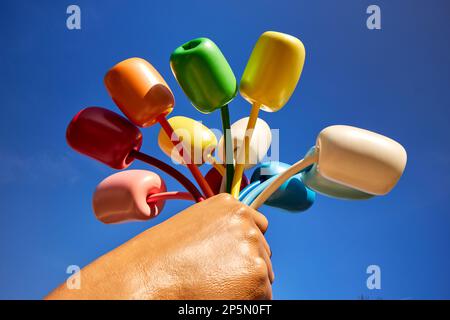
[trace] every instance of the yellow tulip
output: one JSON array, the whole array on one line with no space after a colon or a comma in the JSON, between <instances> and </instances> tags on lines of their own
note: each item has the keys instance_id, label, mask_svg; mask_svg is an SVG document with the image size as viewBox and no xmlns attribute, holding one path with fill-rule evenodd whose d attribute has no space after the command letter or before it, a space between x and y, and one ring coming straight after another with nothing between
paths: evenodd
<instances>
[{"instance_id":1,"label":"yellow tulip","mask_svg":"<svg viewBox=\"0 0 450 320\"><path fill-rule=\"evenodd\" d=\"M200 122L187 117L179 116L168 119L168 121L181 141L185 150L190 151L190 157L193 162L198 165L211 161L212 154L217 145L217 139L212 131ZM184 163L184 162L164 130L160 130L158 137L158 144L162 151L172 159L179 163Z\"/></svg>"},{"instance_id":2,"label":"yellow tulip","mask_svg":"<svg viewBox=\"0 0 450 320\"><path fill-rule=\"evenodd\" d=\"M305 49L303 43L296 37L287 34L271 31L262 34L258 40L252 52L240 82L240 93L252 105L246 131L248 132L254 128L258 115L260 109L271 112L277 111L285 105L291 96L300 78L304 63L305 57ZM231 194L237 199L239 195L239 187L241 183L241 179L244 169L242 162L242 157L248 158L251 138L253 138L251 132L245 139L244 151L239 155L232 183Z\"/></svg>"},{"instance_id":3,"label":"yellow tulip","mask_svg":"<svg viewBox=\"0 0 450 320\"><path fill-rule=\"evenodd\" d=\"M296 37L287 34L271 31L262 34L258 40L252 52L240 82L240 92L243 97L252 104L259 104L263 110L271 112L279 110L286 104L293 92L299 80L303 67L305 59L305 49L303 43Z\"/></svg>"}]
</instances>

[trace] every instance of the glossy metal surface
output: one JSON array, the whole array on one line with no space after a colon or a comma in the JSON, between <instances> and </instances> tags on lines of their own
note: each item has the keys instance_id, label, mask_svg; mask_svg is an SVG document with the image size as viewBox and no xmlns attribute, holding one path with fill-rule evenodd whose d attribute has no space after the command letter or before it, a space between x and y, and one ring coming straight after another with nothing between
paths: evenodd
<instances>
[{"instance_id":1,"label":"glossy metal surface","mask_svg":"<svg viewBox=\"0 0 450 320\"><path fill-rule=\"evenodd\" d=\"M136 125L142 127L147 127L152 125L157 122L157 117L161 115L168 115L172 110L175 103L173 94L165 81L158 71L146 60L139 58L129 58L117 64L109 70L105 76L104 81L106 87L110 95L116 104L127 117Z\"/></svg>"},{"instance_id":2,"label":"glossy metal surface","mask_svg":"<svg viewBox=\"0 0 450 320\"><path fill-rule=\"evenodd\" d=\"M249 147L249 156L248 161L245 161L245 170L253 167L263 160L269 150L272 140L271 130L267 123L263 120L258 118L254 129L253 130L252 138ZM244 145L247 123L249 118L245 117L237 121L231 125L231 132L234 154L234 158L238 160L238 156L241 152L241 149ZM224 137L222 136L217 146L218 154L218 158L224 161L223 148Z\"/></svg>"},{"instance_id":3,"label":"glossy metal surface","mask_svg":"<svg viewBox=\"0 0 450 320\"><path fill-rule=\"evenodd\" d=\"M147 220L156 216L162 211L165 201L161 200L157 201L151 205L147 204L147 196L167 191L166 190L166 185L159 175L153 172L145 170L126 170L114 174L106 178L97 186L93 196L92 204L97 219L105 223L116 223Z\"/></svg>"},{"instance_id":4,"label":"glossy metal surface","mask_svg":"<svg viewBox=\"0 0 450 320\"><path fill-rule=\"evenodd\" d=\"M122 169L128 167L133 160L129 153L133 150L139 150L142 143L142 135L139 129L123 117L109 110L99 107L90 107L80 111L71 121L67 128L66 135L66 140L71 147L78 152L95 159L115 169Z\"/></svg>"},{"instance_id":5,"label":"glossy metal surface","mask_svg":"<svg viewBox=\"0 0 450 320\"><path fill-rule=\"evenodd\" d=\"M328 127L321 131L317 139L316 146L318 153L317 171L326 179L373 195L383 195L388 193L396 184L400 178L406 166L407 156L405 149L397 142L389 138L371 131L349 126L341 125L337 125Z\"/></svg>"},{"instance_id":6,"label":"glossy metal surface","mask_svg":"<svg viewBox=\"0 0 450 320\"><path fill-rule=\"evenodd\" d=\"M171 68L177 80L184 92L193 104L200 112L209 113L229 103L237 95L237 82L233 72L226 59L220 50L214 42L207 38L196 38L182 45L174 50L170 58L170 62Z\"/></svg>"},{"instance_id":7,"label":"glossy metal surface","mask_svg":"<svg viewBox=\"0 0 450 320\"><path fill-rule=\"evenodd\" d=\"M217 145L217 139L212 131L200 122L190 118L181 116L169 118L168 121L183 144L185 150L190 150L190 160L199 165L205 163L207 156L213 153ZM162 151L174 161L181 163L185 163L175 148L172 142L164 130L161 129L158 136L158 144Z\"/></svg>"},{"instance_id":8,"label":"glossy metal surface","mask_svg":"<svg viewBox=\"0 0 450 320\"><path fill-rule=\"evenodd\" d=\"M323 195L340 199L353 200L365 200L374 197L374 195L366 193L327 179L320 174L317 169L317 164L314 164L310 169L304 172L301 177L302 181L311 189ZM312 147L305 156L306 157L315 152L315 147Z\"/></svg>"},{"instance_id":9,"label":"glossy metal surface","mask_svg":"<svg viewBox=\"0 0 450 320\"><path fill-rule=\"evenodd\" d=\"M309 209L313 204L315 200L315 192L306 187L302 181L301 177L302 173L290 177L286 182L285 182L266 200L264 204L275 207L294 212L300 212ZM256 168L251 178L251 182L259 181L263 182L270 178L283 172L290 167L289 165L281 162L265 162Z\"/></svg>"},{"instance_id":10,"label":"glossy metal surface","mask_svg":"<svg viewBox=\"0 0 450 320\"><path fill-rule=\"evenodd\" d=\"M290 35L278 32L269 31L262 34L255 45L241 79L239 89L242 96L248 101L260 105L263 110L271 112L279 110L286 104L293 92L300 78L305 59L305 49L302 42L298 39Z\"/></svg>"},{"instance_id":11,"label":"glossy metal surface","mask_svg":"<svg viewBox=\"0 0 450 320\"><path fill-rule=\"evenodd\" d=\"M211 168L205 176L206 181L207 181L214 193L215 194L219 194L221 190L222 178L223 178L221 174L214 168ZM245 188L249 183L248 179L244 174L241 183L241 190Z\"/></svg>"}]
</instances>

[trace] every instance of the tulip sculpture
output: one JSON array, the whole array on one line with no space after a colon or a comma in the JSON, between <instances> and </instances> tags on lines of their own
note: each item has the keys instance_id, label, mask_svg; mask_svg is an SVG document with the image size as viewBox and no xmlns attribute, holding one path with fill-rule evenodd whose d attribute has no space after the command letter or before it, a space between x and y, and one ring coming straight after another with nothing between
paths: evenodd
<instances>
[{"instance_id":1,"label":"tulip sculpture","mask_svg":"<svg viewBox=\"0 0 450 320\"><path fill-rule=\"evenodd\" d=\"M227 184L226 191L231 192L231 185L234 174L233 152L231 146L230 123L230 118L228 104L233 100L237 93L237 82L233 72L226 59L215 43L209 39L205 38L197 38L186 43L175 49L170 58L170 64L174 75L185 94L190 100L195 108L203 113L210 113L218 109L221 109L222 124L225 140L223 148L225 150L226 178Z\"/></svg>"},{"instance_id":2,"label":"tulip sculpture","mask_svg":"<svg viewBox=\"0 0 450 320\"><path fill-rule=\"evenodd\" d=\"M293 92L300 78L304 63L305 57L305 50L301 41L295 37L282 33L269 31L262 34L255 45L241 79L240 86L240 93L252 106L247 126L244 147L238 158L233 179L231 194L237 198L239 197L239 187L248 154L249 146L260 109L270 112L274 112L280 109L286 104Z\"/></svg>"},{"instance_id":3,"label":"tulip sculpture","mask_svg":"<svg viewBox=\"0 0 450 320\"><path fill-rule=\"evenodd\" d=\"M97 219L105 223L116 223L132 221L146 221L161 213L167 200L179 199L199 202L215 194L226 191L256 210L264 204L292 212L301 212L311 208L318 194L339 199L362 200L386 194L395 186L403 173L407 159L406 151L398 142L377 133L350 126L336 125L325 128L318 135L315 144L301 160L291 165L280 162L263 162L271 145L272 137L269 125L257 116L260 109L270 112L278 111L287 103L299 81L305 58L305 50L301 40L286 34L270 31L262 34L254 47L242 76L239 88L240 93L252 105L250 116L239 120L231 125L228 104L236 97L238 85L232 69L216 44L207 38L197 38L186 43L174 50L170 58L170 65L177 82L196 109L203 113L211 113L217 109L221 109L223 134L219 141L209 128L194 119L181 116L166 118L172 111L175 101L172 92L160 74L150 63L140 58L133 58L122 61L109 70L104 79L107 90L116 104L128 119L102 107L89 107L78 112L69 124L66 133L67 142L74 149L115 169L126 169L136 159L143 161L175 178L188 192L168 191L164 181L158 174L144 170L127 170L110 175L98 185L93 196L93 208ZM140 151L143 137L139 127L149 127L158 122L162 126L157 139L160 149L177 164L185 165L191 172L204 194L179 171L172 166ZM207 161L214 167L203 177L198 167ZM243 172L258 164L249 181Z\"/></svg>"},{"instance_id":4,"label":"tulip sculpture","mask_svg":"<svg viewBox=\"0 0 450 320\"><path fill-rule=\"evenodd\" d=\"M142 170L126 170L112 175L103 180L97 187L93 195L93 208L97 219L105 223L117 223L133 221L144 221L157 216L162 210L166 200L180 199L183 200L193 200L192 194L184 192L167 192L165 183L159 175L150 171Z\"/></svg>"},{"instance_id":5,"label":"tulip sculpture","mask_svg":"<svg viewBox=\"0 0 450 320\"><path fill-rule=\"evenodd\" d=\"M283 209L292 212L301 212L307 210L313 205L316 196L314 192L305 185L302 180L302 172L287 179L265 202L266 205ZM262 183L273 177L278 175L285 171L289 168L289 165L281 162L268 162L266 163L262 163L254 172L251 178L251 182L240 194L240 200L245 199L248 194Z\"/></svg>"},{"instance_id":6,"label":"tulip sculpture","mask_svg":"<svg viewBox=\"0 0 450 320\"><path fill-rule=\"evenodd\" d=\"M225 171L223 166L219 164L212 154L217 146L217 139L212 131L201 123L190 118L179 116L168 119L169 123L174 130L175 134L182 140L181 144L185 150L189 150L192 160L197 164L202 164L205 162L211 163L222 176ZM172 159L179 163L184 164L184 160L181 157L164 130L161 129L158 136L158 143L161 150Z\"/></svg>"},{"instance_id":7,"label":"tulip sculpture","mask_svg":"<svg viewBox=\"0 0 450 320\"><path fill-rule=\"evenodd\" d=\"M203 196L191 181L178 171L165 163L155 158L140 152L142 141L142 134L139 129L123 117L109 110L99 107L88 107L76 114L68 126L66 133L66 140L71 147L78 152L103 163L115 169L123 169L128 167L132 163L134 159L138 159L151 165L165 172L178 180L192 195L198 202L203 200Z\"/></svg>"},{"instance_id":8,"label":"tulip sculpture","mask_svg":"<svg viewBox=\"0 0 450 320\"><path fill-rule=\"evenodd\" d=\"M355 127L340 125L328 127L321 131L316 142L315 150L280 174L273 177L262 183L248 194L243 200L244 203L251 204L251 207L257 209L287 180L292 176L305 170L312 165L316 164L315 169L321 178L371 195L383 195L388 193L396 184L400 178L406 165L407 157L405 149L396 141L376 133Z\"/></svg>"},{"instance_id":9,"label":"tulip sculpture","mask_svg":"<svg viewBox=\"0 0 450 320\"><path fill-rule=\"evenodd\" d=\"M206 173L205 178L211 187L214 193L217 194L224 192L225 188L224 182L227 182L223 180L223 176L216 168L212 168ZM248 178L247 178L244 173L241 183L241 187L240 189L242 190L248 186L249 182Z\"/></svg>"},{"instance_id":10,"label":"tulip sculpture","mask_svg":"<svg viewBox=\"0 0 450 320\"><path fill-rule=\"evenodd\" d=\"M142 127L147 127L159 122L176 147L180 142L169 122L167 121L166 116L172 112L175 102L172 92L165 81L159 73L150 63L143 59L139 58L130 58L117 64L109 70L105 76L104 81L107 89L113 100L125 115L136 125ZM209 186L196 165L192 162L188 153L181 148L179 153L207 198L213 195Z\"/></svg>"},{"instance_id":11,"label":"tulip sculpture","mask_svg":"<svg viewBox=\"0 0 450 320\"><path fill-rule=\"evenodd\" d=\"M301 178L307 187L313 190L326 196L335 198L339 199L350 200L364 200L369 199L375 196L375 195L360 191L334 181L327 179L320 174L317 167L317 162L312 167L302 173ZM312 155L316 152L316 147L312 147L305 156L305 159Z\"/></svg>"},{"instance_id":12,"label":"tulip sculpture","mask_svg":"<svg viewBox=\"0 0 450 320\"><path fill-rule=\"evenodd\" d=\"M272 134L269 125L263 120L258 118L252 131L254 137L249 145L247 150L248 156L244 161L243 165L244 169L250 169L263 160L269 150L272 140ZM246 136L246 128L249 118L245 117L232 124L230 131L234 156L242 153ZM218 157L222 162L225 158L223 151L224 150L223 146L226 139L225 134L219 139L218 150Z\"/></svg>"}]
</instances>

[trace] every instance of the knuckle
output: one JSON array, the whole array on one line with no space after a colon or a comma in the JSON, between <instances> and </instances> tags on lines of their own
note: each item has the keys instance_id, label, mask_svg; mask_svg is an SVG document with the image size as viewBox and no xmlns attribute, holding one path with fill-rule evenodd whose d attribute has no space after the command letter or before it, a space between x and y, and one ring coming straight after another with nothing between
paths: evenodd
<instances>
[{"instance_id":1,"label":"knuckle","mask_svg":"<svg viewBox=\"0 0 450 320\"><path fill-rule=\"evenodd\" d=\"M239 217L231 217L231 219L228 219L227 222L231 228L233 230L234 230L237 235L241 235L246 229L247 224L245 220L244 220Z\"/></svg>"},{"instance_id":2,"label":"knuckle","mask_svg":"<svg viewBox=\"0 0 450 320\"><path fill-rule=\"evenodd\" d=\"M253 247L258 247L261 242L261 233L258 228L248 221L240 219L232 219L235 221L231 222L237 239Z\"/></svg>"},{"instance_id":3,"label":"knuckle","mask_svg":"<svg viewBox=\"0 0 450 320\"><path fill-rule=\"evenodd\" d=\"M249 208L243 205L240 205L235 212L235 214L241 218L241 219L245 220L249 220L252 218L252 214Z\"/></svg>"},{"instance_id":4,"label":"knuckle","mask_svg":"<svg viewBox=\"0 0 450 320\"><path fill-rule=\"evenodd\" d=\"M248 216L244 213L242 214L240 209L237 210L237 215L235 215L231 217L227 220L230 225L240 234L244 234L243 239L247 234L251 234L254 232L253 229L256 231L253 221L250 216Z\"/></svg>"},{"instance_id":5,"label":"knuckle","mask_svg":"<svg viewBox=\"0 0 450 320\"><path fill-rule=\"evenodd\" d=\"M254 227L249 227L246 233L245 234L245 240L251 243L251 244L255 244L259 243L260 239L259 230Z\"/></svg>"},{"instance_id":6,"label":"knuckle","mask_svg":"<svg viewBox=\"0 0 450 320\"><path fill-rule=\"evenodd\" d=\"M259 283L264 283L268 280L269 276L268 272L268 268L264 259L260 257L256 257L253 262L254 266L253 268L255 280Z\"/></svg>"},{"instance_id":7,"label":"knuckle","mask_svg":"<svg viewBox=\"0 0 450 320\"><path fill-rule=\"evenodd\" d=\"M247 242L243 242L238 239L239 245L238 251L240 256L241 258L242 256L242 260L241 260L245 267L253 272L253 266L249 258L247 257L250 257L254 255L255 250L255 246Z\"/></svg>"}]
</instances>

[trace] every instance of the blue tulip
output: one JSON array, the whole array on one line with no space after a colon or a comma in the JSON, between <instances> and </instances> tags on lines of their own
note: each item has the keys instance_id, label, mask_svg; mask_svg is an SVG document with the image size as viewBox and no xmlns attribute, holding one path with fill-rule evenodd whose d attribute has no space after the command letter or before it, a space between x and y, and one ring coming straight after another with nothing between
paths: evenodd
<instances>
[{"instance_id":1,"label":"blue tulip","mask_svg":"<svg viewBox=\"0 0 450 320\"><path fill-rule=\"evenodd\" d=\"M264 204L293 212L299 212L304 211L311 207L315 200L315 192L305 186L301 178L302 173L293 176L286 181ZM249 190L253 189L252 186L255 186L284 171L290 167L288 164L280 162L267 162L262 164L256 168L251 178L251 182Z\"/></svg>"}]
</instances>

